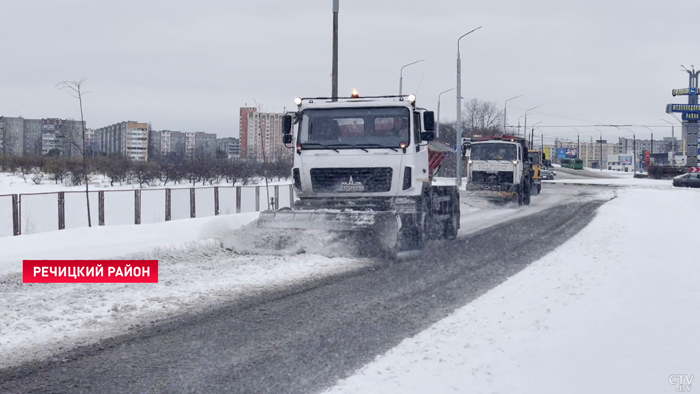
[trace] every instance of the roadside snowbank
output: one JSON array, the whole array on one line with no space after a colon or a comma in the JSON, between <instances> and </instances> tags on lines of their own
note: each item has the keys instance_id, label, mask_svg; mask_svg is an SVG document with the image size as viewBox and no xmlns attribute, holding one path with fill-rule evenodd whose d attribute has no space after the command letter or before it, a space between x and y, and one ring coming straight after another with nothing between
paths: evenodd
<instances>
[{"instance_id":1,"label":"roadside snowbank","mask_svg":"<svg viewBox=\"0 0 700 394\"><path fill-rule=\"evenodd\" d=\"M656 393L677 391L679 386L669 384L670 374L698 374L700 363L700 320L695 313L700 307L699 266L691 251L696 227L700 219L697 190L664 190L622 189L618 198L601 207L596 218L579 234L554 251L473 302L459 309L452 315L379 357L327 392L332 393L413 393L467 391L477 393L590 393L603 392Z\"/></svg>"},{"instance_id":2,"label":"roadside snowbank","mask_svg":"<svg viewBox=\"0 0 700 394\"><path fill-rule=\"evenodd\" d=\"M0 238L0 369L26 361L47 358L60 351L124 333L133 328L148 325L184 312L192 312L263 290L281 289L294 283L311 280L357 269L372 262L363 259L333 258L310 254L291 256L239 256L222 247L239 228L257 218L258 212L136 226L118 226L70 230L17 237ZM106 258L137 259L159 259L159 284L23 284L21 271L23 259L101 259Z\"/></svg>"}]
</instances>

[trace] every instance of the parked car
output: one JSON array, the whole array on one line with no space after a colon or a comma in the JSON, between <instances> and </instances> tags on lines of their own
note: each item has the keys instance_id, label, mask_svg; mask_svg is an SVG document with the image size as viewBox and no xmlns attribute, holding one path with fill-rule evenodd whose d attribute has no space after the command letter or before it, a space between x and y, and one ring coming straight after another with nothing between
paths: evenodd
<instances>
[{"instance_id":1,"label":"parked car","mask_svg":"<svg viewBox=\"0 0 700 394\"><path fill-rule=\"evenodd\" d=\"M680 175L673 178L672 183L673 181L673 186L678 187L687 187L700 188L700 174L694 173L688 173L686 174Z\"/></svg>"},{"instance_id":2,"label":"parked car","mask_svg":"<svg viewBox=\"0 0 700 394\"><path fill-rule=\"evenodd\" d=\"M541 170L541 179L544 180L554 180L554 172L549 170Z\"/></svg>"}]
</instances>

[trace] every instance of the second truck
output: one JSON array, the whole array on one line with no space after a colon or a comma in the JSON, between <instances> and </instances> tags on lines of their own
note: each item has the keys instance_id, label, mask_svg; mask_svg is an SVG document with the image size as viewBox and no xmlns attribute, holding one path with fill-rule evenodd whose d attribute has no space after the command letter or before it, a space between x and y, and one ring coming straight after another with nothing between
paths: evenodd
<instances>
[{"instance_id":1,"label":"second truck","mask_svg":"<svg viewBox=\"0 0 700 394\"><path fill-rule=\"evenodd\" d=\"M530 205L532 190L537 188L528 156L529 152L527 142L524 138L504 135L500 137L482 138L463 141L462 156L468 163L467 169L468 181L466 188L472 195L481 197L494 202L515 202L519 205Z\"/></svg>"}]
</instances>

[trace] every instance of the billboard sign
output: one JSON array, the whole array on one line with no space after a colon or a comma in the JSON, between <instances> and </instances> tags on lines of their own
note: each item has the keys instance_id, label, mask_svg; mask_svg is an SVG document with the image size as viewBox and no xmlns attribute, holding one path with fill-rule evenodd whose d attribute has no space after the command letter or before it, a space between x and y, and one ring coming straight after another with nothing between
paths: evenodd
<instances>
[{"instance_id":1,"label":"billboard sign","mask_svg":"<svg viewBox=\"0 0 700 394\"><path fill-rule=\"evenodd\" d=\"M631 165L632 163L632 158L634 158L630 155L620 155L619 158L619 163L622 165Z\"/></svg>"},{"instance_id":2,"label":"billboard sign","mask_svg":"<svg viewBox=\"0 0 700 394\"><path fill-rule=\"evenodd\" d=\"M578 153L576 148L557 148L557 157L561 159L564 158L576 158L578 157L577 153Z\"/></svg>"},{"instance_id":3,"label":"billboard sign","mask_svg":"<svg viewBox=\"0 0 700 394\"><path fill-rule=\"evenodd\" d=\"M691 88L673 89L671 94L675 97L677 95L697 95L697 90L696 86Z\"/></svg>"}]
</instances>

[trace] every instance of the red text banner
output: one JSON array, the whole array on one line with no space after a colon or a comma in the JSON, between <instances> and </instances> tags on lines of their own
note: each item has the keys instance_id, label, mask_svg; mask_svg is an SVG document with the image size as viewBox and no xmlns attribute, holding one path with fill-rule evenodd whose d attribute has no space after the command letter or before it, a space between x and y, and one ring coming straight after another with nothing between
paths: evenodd
<instances>
[{"instance_id":1,"label":"red text banner","mask_svg":"<svg viewBox=\"0 0 700 394\"><path fill-rule=\"evenodd\" d=\"M158 260L23 260L23 283L158 283Z\"/></svg>"}]
</instances>

